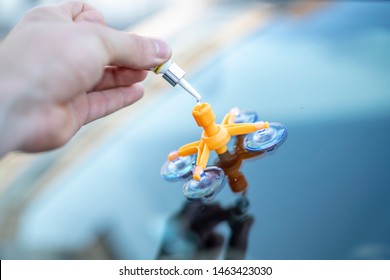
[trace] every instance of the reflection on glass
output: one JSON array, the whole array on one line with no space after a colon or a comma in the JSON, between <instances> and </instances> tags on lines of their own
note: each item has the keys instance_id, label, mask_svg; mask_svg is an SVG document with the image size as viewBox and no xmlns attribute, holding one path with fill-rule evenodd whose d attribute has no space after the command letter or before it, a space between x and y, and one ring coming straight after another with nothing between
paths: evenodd
<instances>
[{"instance_id":1,"label":"reflection on glass","mask_svg":"<svg viewBox=\"0 0 390 280\"><path fill-rule=\"evenodd\" d=\"M244 136L240 135L241 136L236 137L234 148L232 152L228 151L223 154L218 155L218 159L215 163L215 165L223 169L227 178L230 187L233 193L245 193L247 190L248 184L246 179L244 175L242 174L241 169L244 160L259 157L265 155L266 151L250 152L246 150L243 144Z\"/></svg>"},{"instance_id":2,"label":"reflection on glass","mask_svg":"<svg viewBox=\"0 0 390 280\"><path fill-rule=\"evenodd\" d=\"M216 259L220 258L227 259L244 259L248 243L249 232L254 220L253 216L249 215L247 212L249 204L245 195L242 195L233 206L224 208L218 203L204 203L200 201L186 201L181 209L169 219L165 229L161 246L156 259ZM225 238L215 229L222 224L226 224L230 232L225 246Z\"/></svg>"}]
</instances>

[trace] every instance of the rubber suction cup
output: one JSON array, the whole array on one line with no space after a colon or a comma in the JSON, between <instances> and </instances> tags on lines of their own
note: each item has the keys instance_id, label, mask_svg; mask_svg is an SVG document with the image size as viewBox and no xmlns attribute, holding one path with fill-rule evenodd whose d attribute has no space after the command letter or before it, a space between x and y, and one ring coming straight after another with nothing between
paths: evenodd
<instances>
[{"instance_id":1,"label":"rubber suction cup","mask_svg":"<svg viewBox=\"0 0 390 280\"><path fill-rule=\"evenodd\" d=\"M244 111L238 111L234 120L234 123L253 123L257 121L258 117L256 112Z\"/></svg>"},{"instance_id":2,"label":"rubber suction cup","mask_svg":"<svg viewBox=\"0 0 390 280\"><path fill-rule=\"evenodd\" d=\"M162 178L166 180L171 182L174 181L187 178L188 176L192 174L192 170L193 170L196 164L196 155L191 155L184 157L180 157L172 161L169 161L165 162L160 171Z\"/></svg>"},{"instance_id":3,"label":"rubber suction cup","mask_svg":"<svg viewBox=\"0 0 390 280\"><path fill-rule=\"evenodd\" d=\"M208 201L213 199L216 195L223 187L226 181L224 172L221 168L214 166L205 169L199 181L191 179L186 182L183 187L183 192L187 199L192 200L203 200Z\"/></svg>"},{"instance_id":4,"label":"rubber suction cup","mask_svg":"<svg viewBox=\"0 0 390 280\"><path fill-rule=\"evenodd\" d=\"M286 129L283 125L279 123L274 122L269 124L269 128L265 129L259 130L253 133L247 135L244 140L244 145L247 150L252 151L272 150L280 141L284 139L287 133Z\"/></svg>"}]
</instances>

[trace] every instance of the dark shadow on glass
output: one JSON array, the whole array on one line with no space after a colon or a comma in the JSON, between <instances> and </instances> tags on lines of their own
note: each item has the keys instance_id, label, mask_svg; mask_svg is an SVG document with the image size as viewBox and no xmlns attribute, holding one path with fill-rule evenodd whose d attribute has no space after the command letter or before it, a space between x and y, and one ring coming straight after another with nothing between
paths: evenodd
<instances>
[{"instance_id":1,"label":"dark shadow on glass","mask_svg":"<svg viewBox=\"0 0 390 280\"><path fill-rule=\"evenodd\" d=\"M158 254L157 259L218 259L223 254L223 259L243 259L247 248L249 231L254 221L254 217L247 213L249 203L245 195L237 200L236 204L230 207L224 208L218 203L206 203L199 201L186 201L181 209L169 219L163 237L163 241ZM217 226L224 223L227 224L230 231L230 235L226 244L223 235L217 232Z\"/></svg>"}]
</instances>

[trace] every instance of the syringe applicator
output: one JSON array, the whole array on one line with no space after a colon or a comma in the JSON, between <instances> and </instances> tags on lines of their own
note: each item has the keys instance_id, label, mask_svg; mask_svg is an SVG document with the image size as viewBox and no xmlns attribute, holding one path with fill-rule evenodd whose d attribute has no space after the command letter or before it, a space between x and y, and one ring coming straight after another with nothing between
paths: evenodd
<instances>
[{"instance_id":1,"label":"syringe applicator","mask_svg":"<svg viewBox=\"0 0 390 280\"><path fill-rule=\"evenodd\" d=\"M196 98L199 103L201 100L201 95L197 92L193 86L184 79L184 75L187 73L181 69L178 65L174 63L173 64L171 60L168 60L167 62L154 68L154 69L151 70L156 74L162 74L163 78L167 81L173 86L177 86L175 85L178 84L189 93Z\"/></svg>"}]
</instances>

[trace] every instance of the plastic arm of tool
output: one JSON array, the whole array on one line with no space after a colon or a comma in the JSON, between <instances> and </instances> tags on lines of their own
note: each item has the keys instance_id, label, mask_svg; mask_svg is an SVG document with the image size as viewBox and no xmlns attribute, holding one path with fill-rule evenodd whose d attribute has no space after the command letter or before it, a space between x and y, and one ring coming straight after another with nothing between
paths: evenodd
<instances>
[{"instance_id":1,"label":"plastic arm of tool","mask_svg":"<svg viewBox=\"0 0 390 280\"><path fill-rule=\"evenodd\" d=\"M192 154L199 153L199 148L201 141L197 141L195 142L189 143L179 148L179 150L171 152L168 156L168 160L171 161L175 160L176 159L181 156L187 156Z\"/></svg>"},{"instance_id":2,"label":"plastic arm of tool","mask_svg":"<svg viewBox=\"0 0 390 280\"><path fill-rule=\"evenodd\" d=\"M198 157L197 159L196 166L193 172L193 179L199 181L200 179L200 177L207 165L210 154L210 150L206 144L202 141L201 145L199 147Z\"/></svg>"},{"instance_id":3,"label":"plastic arm of tool","mask_svg":"<svg viewBox=\"0 0 390 280\"><path fill-rule=\"evenodd\" d=\"M254 123L232 124L229 124L225 125L225 126L228 131L230 135L241 135L250 133L254 132L258 130L264 129L269 127L269 126L268 122L256 122Z\"/></svg>"},{"instance_id":4,"label":"plastic arm of tool","mask_svg":"<svg viewBox=\"0 0 390 280\"><path fill-rule=\"evenodd\" d=\"M236 117L236 114L232 112L231 112L227 114L226 114L221 124L223 125L232 124L233 124Z\"/></svg>"}]
</instances>

